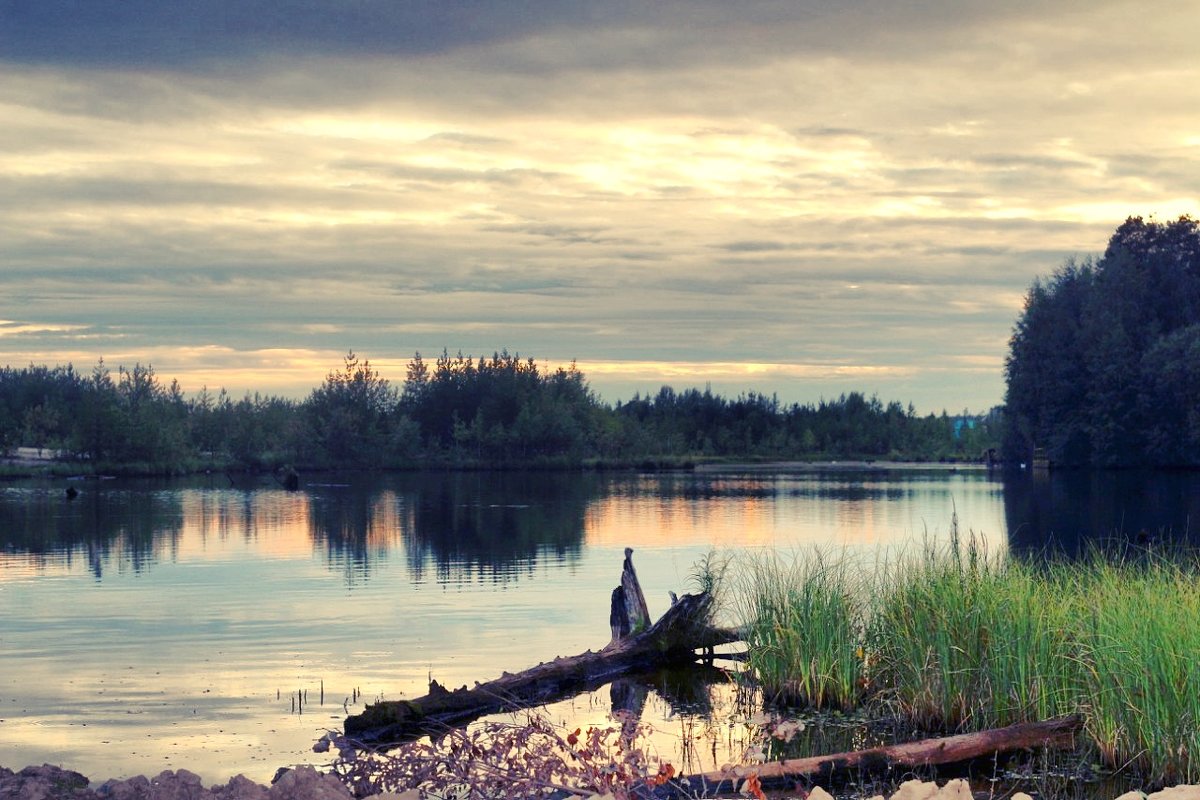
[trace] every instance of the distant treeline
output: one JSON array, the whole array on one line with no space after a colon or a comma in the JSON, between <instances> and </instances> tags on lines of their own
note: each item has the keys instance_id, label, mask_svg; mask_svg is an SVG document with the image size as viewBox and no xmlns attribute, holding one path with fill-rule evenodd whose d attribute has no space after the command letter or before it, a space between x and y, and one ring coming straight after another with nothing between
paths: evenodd
<instances>
[{"instance_id":1,"label":"distant treeline","mask_svg":"<svg viewBox=\"0 0 1200 800\"><path fill-rule=\"evenodd\" d=\"M1008 426L1004 449L1011 460L1029 460L1035 448L1041 448L1052 463L1065 466L1200 466L1200 222L1185 216L1166 224L1131 216L1115 232L1099 260L1070 261L1046 280L1033 283L1013 335L1006 369Z\"/></svg>"},{"instance_id":2,"label":"distant treeline","mask_svg":"<svg viewBox=\"0 0 1200 800\"><path fill-rule=\"evenodd\" d=\"M706 458L975 460L999 442L999 413L918 416L913 409L853 392L815 405L782 405L774 398L751 392L730 400L707 391L662 389L656 394L608 406L591 392L582 373L574 367L546 370L533 361L503 352L485 358L443 355L430 364L417 354L408 365L404 386L396 388L352 352L303 402L254 394L236 400L223 391L185 396L176 381L164 386L149 366L120 367L115 375L101 362L86 376L67 366L0 369L0 452L22 446L48 449L96 467L158 473L212 468L267 469L287 465L309 468L399 468L429 466L550 466L667 463Z\"/></svg>"}]
</instances>

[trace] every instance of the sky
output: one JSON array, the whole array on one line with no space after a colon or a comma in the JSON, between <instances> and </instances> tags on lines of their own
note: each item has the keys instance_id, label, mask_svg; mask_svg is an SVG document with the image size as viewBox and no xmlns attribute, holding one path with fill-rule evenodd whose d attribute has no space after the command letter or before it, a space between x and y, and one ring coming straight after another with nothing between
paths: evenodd
<instances>
[{"instance_id":1,"label":"sky","mask_svg":"<svg viewBox=\"0 0 1200 800\"><path fill-rule=\"evenodd\" d=\"M987 0L602 0L412 0L121 0L0 0L0 364L150 365L191 393L203 387L304 397L351 349L398 383L412 354L519 352L552 368L575 360L600 398L613 403L667 384L735 395L753 390L802 404L856 390L932 412L986 409L1003 401L1007 342L1032 280L1099 251L1129 215L1167 220L1200 210L1200 5L1192 0Z\"/></svg>"}]
</instances>

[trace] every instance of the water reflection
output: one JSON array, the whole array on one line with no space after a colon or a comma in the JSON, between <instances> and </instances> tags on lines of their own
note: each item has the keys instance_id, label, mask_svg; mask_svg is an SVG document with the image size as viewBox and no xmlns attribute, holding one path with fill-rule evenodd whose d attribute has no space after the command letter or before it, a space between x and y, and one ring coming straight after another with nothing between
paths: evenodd
<instances>
[{"instance_id":1,"label":"water reflection","mask_svg":"<svg viewBox=\"0 0 1200 800\"><path fill-rule=\"evenodd\" d=\"M433 563L438 582L456 579L464 572L502 582L518 575L522 569L530 572L538 558L549 556L558 563L577 561L583 545L587 507L600 495L602 486L597 476L566 473L462 473L440 477L432 483L414 475L410 498L413 511L410 524L404 528L409 564L414 580L423 580L426 563Z\"/></svg>"},{"instance_id":2,"label":"water reflection","mask_svg":"<svg viewBox=\"0 0 1200 800\"><path fill-rule=\"evenodd\" d=\"M1007 476L1004 489L1004 508L1010 546L1013 551L1027 555L1058 554L1076 558L1097 545L1104 547L1131 544L1135 546L1178 544L1200 546L1200 532L1194 522L1200 519L1200 472L1111 471L1106 472L1055 471Z\"/></svg>"},{"instance_id":3,"label":"water reflection","mask_svg":"<svg viewBox=\"0 0 1200 800\"><path fill-rule=\"evenodd\" d=\"M327 484L307 488L307 529L315 551L323 552L328 564L342 570L348 585L353 586L369 578L374 566L387 559L390 551L400 545L400 529L410 514L394 493L376 486L353 486L346 484Z\"/></svg>"},{"instance_id":4,"label":"water reflection","mask_svg":"<svg viewBox=\"0 0 1200 800\"><path fill-rule=\"evenodd\" d=\"M419 583L428 580L430 570L438 583L487 582L504 583L532 570L540 557L560 562L576 560L582 548L586 510L600 489L593 476L556 473L415 473L387 476L358 476L346 483L308 481L304 491L309 497L308 526L315 548L324 553L330 564L341 567L350 583L370 577L373 565L388 559L393 551L402 551L412 580Z\"/></svg>"},{"instance_id":5,"label":"water reflection","mask_svg":"<svg viewBox=\"0 0 1200 800\"><path fill-rule=\"evenodd\" d=\"M176 549L183 526L180 494L173 492L97 491L89 487L70 500L60 485L33 485L18 487L5 487L0 493L0 551L24 554L27 568L40 572L60 563L70 568L80 559L85 559L89 570L97 580L102 578L107 565L140 572L156 561L171 558Z\"/></svg>"},{"instance_id":6,"label":"water reflection","mask_svg":"<svg viewBox=\"0 0 1200 800\"><path fill-rule=\"evenodd\" d=\"M303 492L286 492L272 484L231 486L220 476L168 482L88 482L75 500L67 500L60 481L15 485L0 491L0 546L26 569L40 570L59 563L68 573L81 558L98 580L110 569L144 570L158 561L182 556L212 558L222 547L273 557L319 557L351 587L364 585L388 560L400 557L412 582L505 584L531 574L540 565L577 564L584 547L669 546L766 547L797 543L876 546L909 539L914 533L946 531L955 508L981 531L999 537L993 482L986 476L869 471L828 473L808 472L629 475L585 473L413 473L390 475L306 476Z\"/></svg>"},{"instance_id":7,"label":"water reflection","mask_svg":"<svg viewBox=\"0 0 1200 800\"><path fill-rule=\"evenodd\" d=\"M889 471L878 469L824 471L810 468L772 472L760 470L647 476L612 484L589 514L587 543L614 546L629 540L676 545L692 542L731 548L783 548L788 550L814 545L828 549L903 548L915 539L944 537L956 514L963 526L986 538L1000 549L1005 545L999 478L982 470L904 469Z\"/></svg>"}]
</instances>

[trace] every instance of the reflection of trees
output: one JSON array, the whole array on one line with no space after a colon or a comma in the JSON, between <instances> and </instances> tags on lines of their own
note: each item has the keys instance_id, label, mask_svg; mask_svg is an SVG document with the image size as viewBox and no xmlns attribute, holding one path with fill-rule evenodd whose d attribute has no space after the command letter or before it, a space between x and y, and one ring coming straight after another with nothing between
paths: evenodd
<instances>
[{"instance_id":1,"label":"reflection of trees","mask_svg":"<svg viewBox=\"0 0 1200 800\"><path fill-rule=\"evenodd\" d=\"M439 582L489 576L496 583L516 575L519 566L532 570L538 556L548 554L559 559L578 557L582 546L586 508L600 491L600 479L593 475L574 473L479 472L413 476L405 498L413 511L404 533L410 569L415 580L422 579L426 561L433 561Z\"/></svg>"},{"instance_id":2,"label":"reflection of trees","mask_svg":"<svg viewBox=\"0 0 1200 800\"><path fill-rule=\"evenodd\" d=\"M361 478L353 484L330 484L309 487L308 526L315 547L324 547L328 561L344 569L348 584L359 578L367 578L375 561L386 560L389 550L399 542L400 518L404 510L394 491L386 487L376 478Z\"/></svg>"},{"instance_id":3,"label":"reflection of trees","mask_svg":"<svg viewBox=\"0 0 1200 800\"><path fill-rule=\"evenodd\" d=\"M404 549L413 580L421 580L432 564L440 581L484 580L505 581L533 568L539 557L576 560L581 552L586 509L601 489L599 476L576 473L412 473L331 478L329 483L306 482L306 491L298 496L270 487L231 490L225 480L200 478L166 482L124 481L77 483L79 497L68 501L63 485L8 488L0 493L0 551L21 556L35 565L86 558L97 579L116 564L140 571L178 552L185 524L200 535L224 540L239 532L249 540L262 531L295 525L297 514L303 515L315 551L324 551L329 564L345 571L348 583L362 580L398 546Z\"/></svg>"},{"instance_id":4,"label":"reflection of trees","mask_svg":"<svg viewBox=\"0 0 1200 800\"><path fill-rule=\"evenodd\" d=\"M402 541L412 579L420 581L432 561L438 581L489 580L500 582L516 576L521 569L531 570L539 556L546 555L560 559L577 557L582 547L585 509L600 489L596 476L575 473L455 472L447 473L410 473L382 476L356 476L350 484L306 485L309 498L309 526L314 543L324 547L331 563L343 566L349 580L368 576L375 561L383 559Z\"/></svg>"},{"instance_id":5,"label":"reflection of trees","mask_svg":"<svg viewBox=\"0 0 1200 800\"><path fill-rule=\"evenodd\" d=\"M1200 474L1192 472L1134 471L1067 471L1014 475L1006 479L1004 494L1005 511L1010 547L1015 554L1036 555L1049 551L1073 557L1084 555L1091 546L1163 544L1200 545L1200 531L1196 530L1195 521L1200 519Z\"/></svg>"},{"instance_id":6,"label":"reflection of trees","mask_svg":"<svg viewBox=\"0 0 1200 800\"><path fill-rule=\"evenodd\" d=\"M78 498L68 501L62 487L12 489L0 493L0 548L7 552L28 555L33 562L43 564L51 557L63 557L69 565L77 558L87 558L90 569L97 579L101 578L106 564L127 562L135 572L141 572L166 552L174 552L182 529L181 495L177 493L134 490L98 483L81 485Z\"/></svg>"},{"instance_id":7,"label":"reflection of trees","mask_svg":"<svg viewBox=\"0 0 1200 800\"><path fill-rule=\"evenodd\" d=\"M654 497L676 497L688 500L720 500L771 499L781 497L808 498L823 500L860 502L903 499L931 493L929 489L930 474L915 471L893 472L882 470L844 470L840 472L825 472L814 474L778 472L760 476L752 475L740 476L716 475L709 477L691 475L677 476L663 476L643 482L638 494ZM932 473L938 481L944 480L943 473Z\"/></svg>"}]
</instances>

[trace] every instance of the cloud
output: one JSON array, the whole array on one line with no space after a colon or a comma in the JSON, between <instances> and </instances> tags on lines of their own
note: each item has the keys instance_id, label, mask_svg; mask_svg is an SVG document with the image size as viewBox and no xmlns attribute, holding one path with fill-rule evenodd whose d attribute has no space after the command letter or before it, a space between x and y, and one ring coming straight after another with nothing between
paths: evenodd
<instances>
[{"instance_id":1,"label":"cloud","mask_svg":"<svg viewBox=\"0 0 1200 800\"><path fill-rule=\"evenodd\" d=\"M393 364L417 350L487 353L503 347L541 358L586 363L860 365L886 369L857 377L924 403L987 407L1002 395L1000 374L983 381L975 369L1000 363L1026 286L1072 256L1098 252L1125 215L1195 211L1200 163L1192 110L1200 103L1194 6L1168 2L1149 15L1126 3L768 2L608 3L356 2L335 6L266 2L166 5L137 0L122 4L0 2L0 241L0 317L15 321L6 356L14 363L154 355L193 371L192 348L213 347L230 375L250 376L264 351L299 352L295 365L328 359L316 380L350 347ZM805 398L849 386L852 376L791 371L742 376ZM594 378L608 395L653 381L641 373Z\"/></svg>"},{"instance_id":2,"label":"cloud","mask_svg":"<svg viewBox=\"0 0 1200 800\"><path fill-rule=\"evenodd\" d=\"M59 334L73 334L78 331L86 330L86 326L66 324L29 323L24 324L11 320L0 320L0 338L34 335Z\"/></svg>"}]
</instances>

